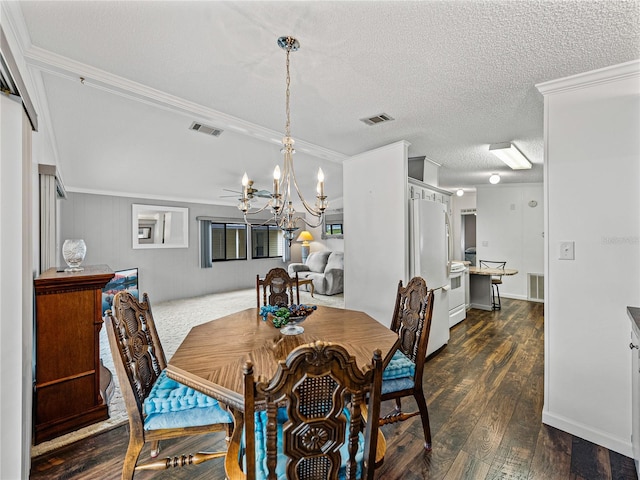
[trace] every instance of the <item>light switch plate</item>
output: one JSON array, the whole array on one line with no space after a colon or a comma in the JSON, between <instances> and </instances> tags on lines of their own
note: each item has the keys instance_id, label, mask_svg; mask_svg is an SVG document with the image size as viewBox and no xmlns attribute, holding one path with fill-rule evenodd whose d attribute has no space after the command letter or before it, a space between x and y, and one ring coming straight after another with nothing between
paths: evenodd
<instances>
[{"instance_id":1,"label":"light switch plate","mask_svg":"<svg viewBox=\"0 0 640 480\"><path fill-rule=\"evenodd\" d=\"M559 259L564 260L574 260L574 245L575 245L573 241L567 241L565 242L560 242L560 254Z\"/></svg>"}]
</instances>

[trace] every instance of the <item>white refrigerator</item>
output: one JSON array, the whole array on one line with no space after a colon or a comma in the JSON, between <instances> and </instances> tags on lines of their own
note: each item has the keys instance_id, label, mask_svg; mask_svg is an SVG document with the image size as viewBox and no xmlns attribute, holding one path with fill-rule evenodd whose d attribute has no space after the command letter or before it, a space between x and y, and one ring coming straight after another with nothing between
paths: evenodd
<instances>
[{"instance_id":1,"label":"white refrigerator","mask_svg":"<svg viewBox=\"0 0 640 480\"><path fill-rule=\"evenodd\" d=\"M449 339L449 305L448 292L450 288L449 277L450 273L451 243L450 226L445 204L416 198L410 200L410 218L409 227L410 277L419 276L425 279L428 288L434 290L434 303L432 321L427 350L427 356L448 343Z\"/></svg>"}]
</instances>

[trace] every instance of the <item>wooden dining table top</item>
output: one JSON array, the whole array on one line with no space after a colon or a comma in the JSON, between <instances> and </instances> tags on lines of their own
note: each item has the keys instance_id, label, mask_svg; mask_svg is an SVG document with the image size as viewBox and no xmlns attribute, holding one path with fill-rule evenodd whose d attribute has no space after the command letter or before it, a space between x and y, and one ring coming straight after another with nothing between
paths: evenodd
<instances>
[{"instance_id":1,"label":"wooden dining table top","mask_svg":"<svg viewBox=\"0 0 640 480\"><path fill-rule=\"evenodd\" d=\"M320 340L341 344L356 358L357 365L362 368L371 363L374 350L380 349L386 365L397 348L399 341L397 334L375 320L364 312L338 308L319 306L301 325L305 331L298 335L284 335L268 321L263 321L258 308L251 308L193 327L168 363L166 370L169 377L217 399L233 408L242 409L244 400L243 368L247 359L252 362L256 380L267 381L275 374L279 360L285 360L288 354L297 346Z\"/></svg>"}]
</instances>

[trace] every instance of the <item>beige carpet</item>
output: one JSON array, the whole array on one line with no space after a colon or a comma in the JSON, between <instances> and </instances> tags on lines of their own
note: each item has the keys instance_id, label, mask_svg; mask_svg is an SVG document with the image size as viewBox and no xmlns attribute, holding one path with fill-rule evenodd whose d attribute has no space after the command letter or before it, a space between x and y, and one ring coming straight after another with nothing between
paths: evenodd
<instances>
[{"instance_id":1,"label":"beige carpet","mask_svg":"<svg viewBox=\"0 0 640 480\"><path fill-rule=\"evenodd\" d=\"M254 307L256 302L255 288L237 291L203 296L154 304L152 295L150 299L154 318L167 359L170 359L190 329L194 326L247 308ZM32 447L31 457L39 456L49 451L114 427L128 421L121 393L118 384L105 330L101 329L100 352L104 365L114 374L115 388L109 406L110 419L106 420ZM323 305L344 308L344 295L324 296L317 294L312 298L309 292L300 291L300 303L312 305Z\"/></svg>"}]
</instances>

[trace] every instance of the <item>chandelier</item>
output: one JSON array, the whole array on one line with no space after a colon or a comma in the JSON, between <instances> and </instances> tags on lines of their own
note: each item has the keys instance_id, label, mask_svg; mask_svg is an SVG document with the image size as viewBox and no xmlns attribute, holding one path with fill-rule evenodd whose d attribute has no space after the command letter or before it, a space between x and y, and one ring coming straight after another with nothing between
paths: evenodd
<instances>
[{"instance_id":1,"label":"chandelier","mask_svg":"<svg viewBox=\"0 0 640 480\"><path fill-rule=\"evenodd\" d=\"M273 174L273 191L269 194L267 203L257 210L250 211L254 194L257 190L253 188L253 181L249 180L246 171L242 179L242 197L238 206L243 213L244 219L247 223L247 215L256 214L269 209L272 215L272 219L281 230L290 245L295 236L295 232L299 229L297 223L302 223L314 228L320 226L324 218L324 212L328 205L327 198L324 194L324 175L321 168L318 168L316 200L315 205L310 205L301 193L296 180L293 163L294 141L290 133L290 52L299 50L300 44L295 38L288 36L278 38L278 45L286 51L286 114L285 135L282 140L283 146L282 151L284 159L282 172L278 164L275 168ZM307 212L316 220L309 222L305 216L298 215L293 206L292 187Z\"/></svg>"}]
</instances>

